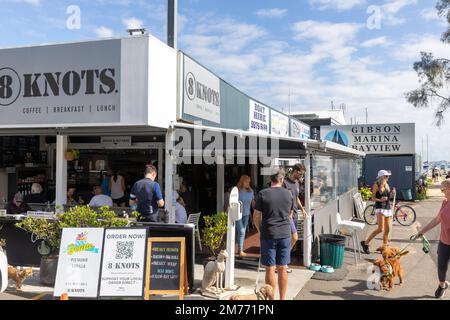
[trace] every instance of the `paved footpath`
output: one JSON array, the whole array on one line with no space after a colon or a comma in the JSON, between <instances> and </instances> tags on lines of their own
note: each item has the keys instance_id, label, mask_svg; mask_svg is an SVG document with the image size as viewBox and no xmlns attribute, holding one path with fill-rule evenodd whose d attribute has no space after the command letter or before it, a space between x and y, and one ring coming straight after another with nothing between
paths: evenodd
<instances>
[{"instance_id":1,"label":"paved footpath","mask_svg":"<svg viewBox=\"0 0 450 320\"><path fill-rule=\"evenodd\" d=\"M426 235L431 244L431 250L429 254L423 253L421 241L417 242L408 247L410 253L402 258L401 262L405 272L405 282L403 286L396 285L392 291L380 291L368 289L366 282L369 276L367 269L381 254L375 253L368 255L363 254L363 259L358 266L354 265L352 252L346 251L346 262L345 266L350 271L344 280L336 281L310 280L297 296L295 300L369 300L400 299L410 300L423 299L434 299L434 293L438 285L437 272L437 246L441 227L437 227ZM409 244L409 237L416 233L416 228L418 224L424 225L438 214L443 198L439 185L433 185L429 191L429 199L413 204L417 214L417 222L412 227L404 227L395 222L392 233L391 244L402 249ZM372 252L382 243L382 239L379 235L371 244ZM364 233L368 234L376 227L370 226ZM444 300L450 300L450 292L447 290Z\"/></svg>"}]
</instances>

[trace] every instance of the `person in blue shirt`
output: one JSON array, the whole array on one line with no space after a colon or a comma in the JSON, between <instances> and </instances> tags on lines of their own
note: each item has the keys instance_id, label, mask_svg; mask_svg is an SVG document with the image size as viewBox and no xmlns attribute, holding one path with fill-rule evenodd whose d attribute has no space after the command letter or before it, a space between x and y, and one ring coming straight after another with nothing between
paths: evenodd
<instances>
[{"instance_id":1,"label":"person in blue shirt","mask_svg":"<svg viewBox=\"0 0 450 320\"><path fill-rule=\"evenodd\" d=\"M242 211L243 211L243 215L241 220L236 221L236 225L237 229L238 239L237 238L239 256L244 257L247 255L244 251L244 243L246 234L246 230L250 219L251 209L254 205L254 193L251 187L251 179L248 175L243 175L240 179L237 186L239 190L239 201L241 201L243 206Z\"/></svg>"},{"instance_id":2,"label":"person in blue shirt","mask_svg":"<svg viewBox=\"0 0 450 320\"><path fill-rule=\"evenodd\" d=\"M135 183L130 193L130 206L133 206L137 204L137 210L141 215L141 220L147 222L159 222L158 213L158 209L164 207L165 203L163 199L160 185L155 180L157 176L157 170L155 166L151 165L147 165L145 171L145 178Z\"/></svg>"}]
</instances>

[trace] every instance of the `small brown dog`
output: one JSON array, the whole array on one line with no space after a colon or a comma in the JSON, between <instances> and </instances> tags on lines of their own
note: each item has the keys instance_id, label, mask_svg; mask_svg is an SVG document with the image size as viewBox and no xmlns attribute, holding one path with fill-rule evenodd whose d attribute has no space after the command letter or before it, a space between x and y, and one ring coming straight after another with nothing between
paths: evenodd
<instances>
[{"instance_id":1,"label":"small brown dog","mask_svg":"<svg viewBox=\"0 0 450 320\"><path fill-rule=\"evenodd\" d=\"M8 278L14 280L16 284L16 289L21 291L22 285L25 279L33 275L33 270L32 268L22 269L20 270L11 266L8 266Z\"/></svg>"},{"instance_id":2,"label":"small brown dog","mask_svg":"<svg viewBox=\"0 0 450 320\"><path fill-rule=\"evenodd\" d=\"M400 282L399 285L403 284L404 275L404 271L400 263L400 258L405 255L409 253L409 251L402 252L399 248L395 247L391 247L387 245L383 245L376 250L381 253L383 258L375 261L374 265L376 265L380 268L381 274L380 283L382 288L389 290L393 289L395 277L399 276L398 277Z\"/></svg>"},{"instance_id":3,"label":"small brown dog","mask_svg":"<svg viewBox=\"0 0 450 320\"><path fill-rule=\"evenodd\" d=\"M272 287L272 286L265 284L257 293L246 295L239 295L237 294L230 297L230 300L274 300L274 291Z\"/></svg>"}]
</instances>

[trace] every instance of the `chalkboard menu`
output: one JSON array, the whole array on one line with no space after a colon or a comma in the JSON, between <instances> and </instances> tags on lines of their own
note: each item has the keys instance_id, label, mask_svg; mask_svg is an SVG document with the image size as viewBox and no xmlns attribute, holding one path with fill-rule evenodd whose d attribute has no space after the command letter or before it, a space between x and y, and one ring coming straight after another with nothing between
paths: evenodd
<instances>
[{"instance_id":1,"label":"chalkboard menu","mask_svg":"<svg viewBox=\"0 0 450 320\"><path fill-rule=\"evenodd\" d=\"M188 287L187 282L186 256L185 243L185 238L148 238L147 266L146 283L146 299L148 300L150 294L179 294L180 300L183 299L183 294L187 294Z\"/></svg>"}]
</instances>

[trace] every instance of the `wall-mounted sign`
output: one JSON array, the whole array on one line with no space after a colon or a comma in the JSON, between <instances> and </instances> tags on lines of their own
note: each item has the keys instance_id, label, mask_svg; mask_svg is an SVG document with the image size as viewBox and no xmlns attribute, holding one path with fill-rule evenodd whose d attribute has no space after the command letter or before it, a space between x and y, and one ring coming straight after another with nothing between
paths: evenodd
<instances>
[{"instance_id":1,"label":"wall-mounted sign","mask_svg":"<svg viewBox=\"0 0 450 320\"><path fill-rule=\"evenodd\" d=\"M70 297L95 298L98 296L98 289L104 229L100 228L65 228L62 233L61 244L58 261L56 281L54 291L54 296L58 297L65 293Z\"/></svg>"},{"instance_id":2,"label":"wall-mounted sign","mask_svg":"<svg viewBox=\"0 0 450 320\"><path fill-rule=\"evenodd\" d=\"M107 40L87 42L6 49L0 49L0 125L48 124L93 123L120 122L121 82L121 40Z\"/></svg>"},{"instance_id":3,"label":"wall-mounted sign","mask_svg":"<svg viewBox=\"0 0 450 320\"><path fill-rule=\"evenodd\" d=\"M307 125L299 121L292 119L291 120L291 136L296 138L305 139L310 139L311 137L311 131L310 126Z\"/></svg>"},{"instance_id":4,"label":"wall-mounted sign","mask_svg":"<svg viewBox=\"0 0 450 320\"><path fill-rule=\"evenodd\" d=\"M221 110L220 83L220 79L203 67L185 55L184 56L184 67L183 90L184 99L183 108L183 113L205 120L220 124L221 120L220 114Z\"/></svg>"},{"instance_id":5,"label":"wall-mounted sign","mask_svg":"<svg viewBox=\"0 0 450 320\"><path fill-rule=\"evenodd\" d=\"M144 281L145 259L147 240L147 228L127 228L125 229L105 229L105 236L101 271L100 290L100 297L143 297L144 293Z\"/></svg>"},{"instance_id":6,"label":"wall-mounted sign","mask_svg":"<svg viewBox=\"0 0 450 320\"><path fill-rule=\"evenodd\" d=\"M264 133L269 134L270 132L269 128L270 112L270 108L254 101L250 99L249 114L249 131L256 133Z\"/></svg>"},{"instance_id":7,"label":"wall-mounted sign","mask_svg":"<svg viewBox=\"0 0 450 320\"><path fill-rule=\"evenodd\" d=\"M326 140L338 143L369 154L415 154L415 123L409 123L407 124L383 124L361 125L331 126L325 126L321 127L321 136Z\"/></svg>"},{"instance_id":8,"label":"wall-mounted sign","mask_svg":"<svg viewBox=\"0 0 450 320\"><path fill-rule=\"evenodd\" d=\"M405 166L405 171L408 172L412 172L413 171L413 167L411 166Z\"/></svg>"},{"instance_id":9,"label":"wall-mounted sign","mask_svg":"<svg viewBox=\"0 0 450 320\"><path fill-rule=\"evenodd\" d=\"M271 110L271 134L273 135L284 136L288 136L289 134L289 120L288 116L286 116L280 113L273 110Z\"/></svg>"},{"instance_id":10,"label":"wall-mounted sign","mask_svg":"<svg viewBox=\"0 0 450 320\"><path fill-rule=\"evenodd\" d=\"M103 147L131 147L132 143L132 137L130 136L104 136L106 137L101 137L101 143Z\"/></svg>"}]
</instances>

